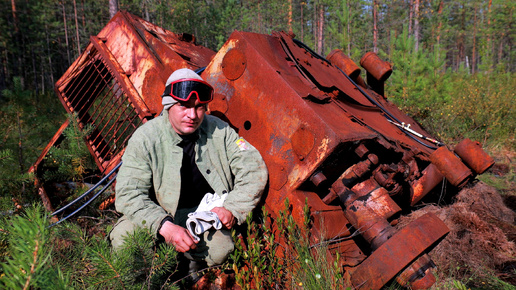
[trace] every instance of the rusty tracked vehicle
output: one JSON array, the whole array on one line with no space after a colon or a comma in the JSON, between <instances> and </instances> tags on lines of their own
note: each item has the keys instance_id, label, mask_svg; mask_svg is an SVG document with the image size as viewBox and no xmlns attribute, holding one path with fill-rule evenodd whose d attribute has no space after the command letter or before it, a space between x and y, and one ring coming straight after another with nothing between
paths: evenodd
<instances>
[{"instance_id":1,"label":"rusty tracked vehicle","mask_svg":"<svg viewBox=\"0 0 516 290\"><path fill-rule=\"evenodd\" d=\"M269 169L269 184L264 203L274 218L282 208L287 197L293 207L293 217L302 225L303 207L308 202L313 219L313 238L330 242L330 253L340 253L351 287L359 289L378 289L395 278L403 285L409 284L414 288L428 288L436 280L430 272L434 265L427 253L450 231L435 215L427 214L398 231L391 224L396 217L409 211L423 199L442 194L440 185L447 183L446 190L456 191L470 182L474 176L487 170L494 162L477 143L467 139L450 151L383 96L383 84L393 70L373 53L365 54L360 63L366 71L366 81L360 75L360 68L341 51L335 50L324 59L290 35L279 31L268 35L235 31L217 53L196 44L194 36L174 34L126 12L119 12L97 36L92 36L88 47L56 84L55 89L67 112L76 112L81 126L92 125L95 129L85 142L104 175L118 165L126 141L140 124L160 114L162 109L160 97L166 80L172 71L184 67L203 70L201 76L215 88L215 97L209 107L210 113L224 119L260 151ZM31 170L40 171L49 148L58 144L65 122ZM41 186L40 193L48 209L53 211L53 202ZM359 239L344 239L359 232Z\"/></svg>"}]
</instances>

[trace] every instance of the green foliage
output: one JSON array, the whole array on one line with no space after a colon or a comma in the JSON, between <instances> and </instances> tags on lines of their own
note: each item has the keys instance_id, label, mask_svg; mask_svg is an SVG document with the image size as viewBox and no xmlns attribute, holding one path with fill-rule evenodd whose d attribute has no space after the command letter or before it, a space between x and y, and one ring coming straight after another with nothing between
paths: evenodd
<instances>
[{"instance_id":1,"label":"green foliage","mask_svg":"<svg viewBox=\"0 0 516 290\"><path fill-rule=\"evenodd\" d=\"M35 106L32 92L28 90L25 90L21 78L17 78L13 79L14 85L12 90L6 89L1 92L4 97L3 108L1 117L5 128L2 128L4 140L7 141L4 148L11 149L12 152L17 152L17 162L11 165L10 170L17 167L17 171L21 173L25 171L27 168L24 158L24 145L26 132L29 131L28 123L31 117L35 116Z\"/></svg>"},{"instance_id":2,"label":"green foliage","mask_svg":"<svg viewBox=\"0 0 516 290\"><path fill-rule=\"evenodd\" d=\"M13 198L19 204L31 203L36 195L30 194L32 181L31 177L27 172L30 166L37 158L63 119L57 112L63 110L59 102L53 94L37 94L24 88L23 78L13 78L13 88L2 90L0 96L0 136L1 140L0 145L0 210L12 210L15 204L11 202Z\"/></svg>"},{"instance_id":3,"label":"green foliage","mask_svg":"<svg viewBox=\"0 0 516 290\"><path fill-rule=\"evenodd\" d=\"M27 209L25 214L7 219L1 221L2 244L9 245L3 254L2 273L0 277L0 284L6 289L26 289L30 288L43 289L66 289L68 281L66 276L59 267L52 267L51 263L52 247L50 231L47 227L48 225L48 219L41 207L37 206Z\"/></svg>"},{"instance_id":4,"label":"green foliage","mask_svg":"<svg viewBox=\"0 0 516 290\"><path fill-rule=\"evenodd\" d=\"M276 221L272 221L265 208L261 209L265 219L260 222L253 221L251 214L246 220L247 230L245 242L235 236L235 250L231 257L238 284L245 289L292 289L296 288L317 289L341 289L344 282L343 275L343 270L339 262L339 256L332 262L328 261L326 244L310 245L311 239L309 229L311 221L308 207L305 203L304 214L304 228L297 225L293 219L291 206L286 198L284 210L280 211Z\"/></svg>"},{"instance_id":5,"label":"green foliage","mask_svg":"<svg viewBox=\"0 0 516 290\"><path fill-rule=\"evenodd\" d=\"M245 244L240 240L235 231L232 232L235 243L235 251L230 255L233 262L233 269L236 274L236 279L238 284L245 289L273 289L284 282L285 278L285 270L282 264L278 258L278 246L275 242L275 236L270 227L270 223L263 223L259 224L253 220L252 211L246 219L247 231ZM268 212L263 208L263 216L267 218Z\"/></svg>"},{"instance_id":6,"label":"green foliage","mask_svg":"<svg viewBox=\"0 0 516 290\"><path fill-rule=\"evenodd\" d=\"M0 150L0 172L6 173L0 178L0 192L12 192L13 190L21 188L23 184L26 184L31 181L31 175L25 172L21 173L16 170L12 171L12 166L15 161L13 151L10 149Z\"/></svg>"},{"instance_id":7,"label":"green foliage","mask_svg":"<svg viewBox=\"0 0 516 290\"><path fill-rule=\"evenodd\" d=\"M93 170L96 166L92 157L85 143L85 137L91 133L92 129L91 127L81 129L77 121L77 114L71 114L68 118L70 122L67 128L63 131L63 135L65 138L58 147L52 147L46 157L46 163L49 167L55 169L46 171L43 176L46 181L61 180L70 180L77 181L82 179L87 170Z\"/></svg>"},{"instance_id":8,"label":"green foliage","mask_svg":"<svg viewBox=\"0 0 516 290\"><path fill-rule=\"evenodd\" d=\"M126 240L126 246L115 253L106 239L101 235L94 235L88 234L76 224L66 222L48 229L49 217L41 206L27 208L24 214L5 217L0 221L0 259L2 266L0 276L0 288L11 289L68 289L72 288L87 289L136 289L165 287L170 290L176 288L168 280L175 270L176 264L176 252L173 247L165 244L155 245L155 241L148 231L140 230L128 236Z\"/></svg>"},{"instance_id":9,"label":"green foliage","mask_svg":"<svg viewBox=\"0 0 516 290\"><path fill-rule=\"evenodd\" d=\"M502 193L509 193L516 189L516 166L509 166L508 172L501 175L492 173L491 172L487 172L479 176L478 175L478 179L487 184L497 189Z\"/></svg>"},{"instance_id":10,"label":"green foliage","mask_svg":"<svg viewBox=\"0 0 516 290\"><path fill-rule=\"evenodd\" d=\"M432 288L438 290L442 289L445 290L451 289L462 290L474 289L495 290L511 290L515 289L515 286L503 281L490 269L478 270L480 269L473 270L467 266L458 266L451 267L449 273L440 273L437 278L437 281Z\"/></svg>"},{"instance_id":11,"label":"green foliage","mask_svg":"<svg viewBox=\"0 0 516 290\"><path fill-rule=\"evenodd\" d=\"M306 200L303 210L304 223L301 228L294 220L291 207L287 198L284 204L284 211L281 211L277 222L278 230L285 243L284 253L287 272L291 280L292 285L287 285L288 289L301 286L308 289L340 289L344 284L343 273L343 269L340 263L340 257L338 253L333 261L329 260L327 244L323 243L312 245L313 240L310 232L311 222L309 207Z\"/></svg>"},{"instance_id":12,"label":"green foliage","mask_svg":"<svg viewBox=\"0 0 516 290\"><path fill-rule=\"evenodd\" d=\"M175 270L177 262L176 257L177 253L173 246L162 243L156 246L155 240L147 230L140 229L129 235L128 236L124 247L115 252L111 248L109 244L105 239L99 240L95 240L87 250L87 257L88 261L95 265L94 271L84 278L85 285L91 285L92 288L99 289L136 289L164 287L174 288L169 279Z\"/></svg>"},{"instance_id":13,"label":"green foliage","mask_svg":"<svg viewBox=\"0 0 516 290\"><path fill-rule=\"evenodd\" d=\"M445 59L442 52L435 48L430 54L422 50L414 51L414 38L405 31L393 40L390 61L394 64L393 73L386 87L386 94L406 113L422 124L429 131L440 139L450 143L455 143L465 138L482 141L487 145L494 147L503 146L512 150L516 148L515 136L516 128L515 99L516 82L513 73L500 72L489 74L471 74L466 71L454 72L445 69Z\"/></svg>"},{"instance_id":14,"label":"green foliage","mask_svg":"<svg viewBox=\"0 0 516 290\"><path fill-rule=\"evenodd\" d=\"M454 74L449 77L455 88L451 101L440 104L430 117L440 119L440 127L432 127L443 133L443 138L456 142L464 138L480 141L492 147L503 147L512 150L516 150L516 105L514 101L516 97L516 80L513 73L498 73L490 75L476 74L472 75L466 74Z\"/></svg>"},{"instance_id":15,"label":"green foliage","mask_svg":"<svg viewBox=\"0 0 516 290\"><path fill-rule=\"evenodd\" d=\"M330 43L326 47L326 55L332 50L338 48L343 51L353 59L359 59L363 53L362 47L353 44L358 42L362 42L365 38L371 35L361 30L359 34L360 26L365 24L366 20L362 17L361 12L358 6L363 5L362 1L341 0L341 1L333 3L333 2L328 3L329 7L329 11L335 12L329 15L326 38Z\"/></svg>"},{"instance_id":16,"label":"green foliage","mask_svg":"<svg viewBox=\"0 0 516 290\"><path fill-rule=\"evenodd\" d=\"M64 223L47 231L45 227L48 222L40 210L29 209L23 215L15 215L27 204L38 196L30 192L31 176L26 173L65 118L61 104L51 90L56 80L69 66L89 40L89 35L96 35L109 20L106 1L76 1L77 11L72 1L0 1L0 30L0 64L0 109L0 211L14 215L3 218L0 228L0 249L3 268L0 280L3 286L22 288L28 282L31 288L111 288L152 287L166 281L166 272L173 269L172 254L169 250L148 246L151 240L144 235L131 237L134 241L124 254L112 254L104 239L70 223ZM386 87L387 95L435 136L446 143L454 143L466 137L481 141L486 146L516 149L515 77L514 22L515 1L489 1L427 1L421 4L419 51L415 50L414 31L408 31L410 1L396 0L380 3L378 23L380 55L394 64L394 71ZM310 239L309 233L300 230L293 222L290 210L287 205L274 222L264 210L265 221L258 222L250 217L247 222L246 247L238 243L233 257L240 284L250 288L268 287L332 289L341 278L341 269L325 260L325 245L315 247L307 244ZM155 1L119 0L121 8L176 33L188 32L196 35L197 43L216 50L222 45L234 30L269 33L273 30L288 30L288 1L246 1L232 0L210 1ZM372 48L372 26L371 1L321 1L292 1L293 15L293 33L310 47L314 47L314 33L318 5L324 5L324 48L326 53L335 48L341 48L355 60ZM53 149L46 162L57 170L44 176L48 180L80 180L84 172L93 164L75 122L65 133L67 139L59 148ZM450 273L454 280L447 286L458 288L472 281ZM485 282L489 289L511 288L494 279ZM12 3L16 4L17 19L13 18ZM499 188L508 189L511 185L503 184ZM506 178L514 180L514 171Z\"/></svg>"},{"instance_id":17,"label":"green foliage","mask_svg":"<svg viewBox=\"0 0 516 290\"><path fill-rule=\"evenodd\" d=\"M445 76L444 67L445 59L441 51L436 46L431 54L423 50L415 50L415 41L414 37L408 35L408 31L405 27L401 35L396 36L392 33L392 47L390 59L394 66L392 75L386 89L389 95L397 104L401 109L418 120L421 120L428 117L432 110L435 110L435 103L444 102L450 100L450 85L449 81Z\"/></svg>"}]
</instances>

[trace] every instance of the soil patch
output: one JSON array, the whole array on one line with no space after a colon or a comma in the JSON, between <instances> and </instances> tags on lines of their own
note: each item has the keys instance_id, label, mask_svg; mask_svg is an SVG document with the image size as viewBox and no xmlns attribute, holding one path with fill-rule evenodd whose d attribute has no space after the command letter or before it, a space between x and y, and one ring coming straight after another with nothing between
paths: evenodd
<instances>
[{"instance_id":1,"label":"soil patch","mask_svg":"<svg viewBox=\"0 0 516 290\"><path fill-rule=\"evenodd\" d=\"M481 282L483 275L498 276L501 280L512 284L516 282L516 261L515 256L516 252L515 237L516 239L515 212L505 205L503 199L496 189L481 182L477 182L470 186L460 191L456 197L454 203L443 207L432 205L427 206L401 219L397 227L401 228L426 213L431 212L437 215L449 228L450 232L446 238L429 253L438 268L435 272L441 282L451 277L466 282L470 276ZM475 287L481 287L485 285L467 285Z\"/></svg>"}]
</instances>

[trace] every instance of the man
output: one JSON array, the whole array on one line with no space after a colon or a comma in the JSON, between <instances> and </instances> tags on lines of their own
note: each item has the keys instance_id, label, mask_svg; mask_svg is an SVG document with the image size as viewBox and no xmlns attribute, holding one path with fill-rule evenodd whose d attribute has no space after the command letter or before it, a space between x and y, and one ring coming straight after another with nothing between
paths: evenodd
<instances>
[{"instance_id":1,"label":"man","mask_svg":"<svg viewBox=\"0 0 516 290\"><path fill-rule=\"evenodd\" d=\"M164 106L163 115L152 120L137 129L129 141L122 159L123 164L118 173L116 188L116 209L124 215L116 224L110 234L112 245L117 250L123 243L123 238L137 227L147 227L153 235L169 244L174 245L177 251L181 252L191 261L205 261L208 266L222 264L233 250L234 245L229 231L236 223L240 224L244 222L246 217L258 204L267 181L267 169L259 152L242 138L225 122L211 115L205 115L207 105L213 98L213 88L191 69L178 69L168 78L162 101ZM194 212L207 192L226 197L222 205L210 210L218 216L223 226L221 230L210 229L200 236L200 242L186 229L185 224L189 213Z\"/></svg>"}]
</instances>

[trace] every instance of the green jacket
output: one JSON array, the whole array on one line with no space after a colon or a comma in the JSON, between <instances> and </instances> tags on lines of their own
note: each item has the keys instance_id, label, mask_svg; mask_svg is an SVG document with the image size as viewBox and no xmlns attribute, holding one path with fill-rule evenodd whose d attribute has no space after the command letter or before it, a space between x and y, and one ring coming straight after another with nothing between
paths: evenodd
<instances>
[{"instance_id":1,"label":"green jacket","mask_svg":"<svg viewBox=\"0 0 516 290\"><path fill-rule=\"evenodd\" d=\"M177 208L181 184L180 169L182 162L183 150L177 144L182 140L172 127L168 119L168 113L166 109L162 115L146 123L136 130L129 141L122 159L123 163L118 173L116 185L116 200L115 204L117 211L121 212L135 224L148 228L156 235L162 220L168 216L173 218ZM265 164L260 154L253 146L246 142L225 122L213 116L206 115L199 129L199 138L196 143L196 163L200 171L215 192L220 195L225 192L229 193L223 205L228 210L234 215L240 225L244 222L248 213L254 209L260 200L262 194L267 182L268 174Z\"/></svg>"}]
</instances>

